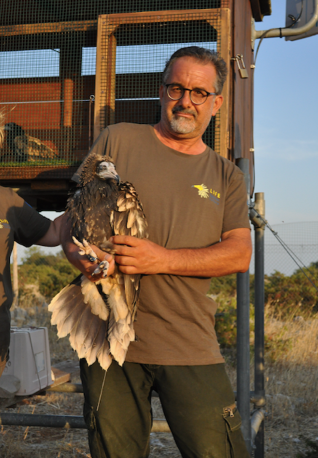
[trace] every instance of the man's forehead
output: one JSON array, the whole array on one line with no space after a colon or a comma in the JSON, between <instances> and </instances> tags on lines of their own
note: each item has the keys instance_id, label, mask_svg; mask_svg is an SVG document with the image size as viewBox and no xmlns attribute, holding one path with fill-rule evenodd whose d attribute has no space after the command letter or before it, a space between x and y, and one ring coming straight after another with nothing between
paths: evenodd
<instances>
[{"instance_id":1,"label":"man's forehead","mask_svg":"<svg viewBox=\"0 0 318 458\"><path fill-rule=\"evenodd\" d=\"M196 59L192 57L180 57L172 64L170 72L170 78L173 76L177 76L182 75L191 77L195 77L197 76L203 78L207 78L210 82L212 77L213 82L216 77L216 71L214 65L211 63L203 63Z\"/></svg>"}]
</instances>

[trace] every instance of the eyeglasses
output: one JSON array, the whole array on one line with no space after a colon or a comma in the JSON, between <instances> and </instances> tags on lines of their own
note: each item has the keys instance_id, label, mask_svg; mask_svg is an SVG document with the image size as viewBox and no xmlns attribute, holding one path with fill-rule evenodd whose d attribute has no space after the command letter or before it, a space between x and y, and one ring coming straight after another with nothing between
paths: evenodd
<instances>
[{"instance_id":1,"label":"eyeglasses","mask_svg":"<svg viewBox=\"0 0 318 458\"><path fill-rule=\"evenodd\" d=\"M217 95L216 93L212 92L208 92L204 90L196 88L192 89L188 89L176 84L164 84L164 85L167 89L167 94L171 100L180 100L184 95L185 91L189 91L190 97L191 102L196 105L198 105L202 104L206 101L208 97L213 95Z\"/></svg>"}]
</instances>

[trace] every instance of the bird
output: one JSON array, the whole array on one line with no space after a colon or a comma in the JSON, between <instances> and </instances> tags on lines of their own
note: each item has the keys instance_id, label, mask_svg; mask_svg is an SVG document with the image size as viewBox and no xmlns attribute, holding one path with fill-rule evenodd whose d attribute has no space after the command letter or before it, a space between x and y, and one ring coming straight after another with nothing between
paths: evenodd
<instances>
[{"instance_id":1,"label":"bird","mask_svg":"<svg viewBox=\"0 0 318 458\"><path fill-rule=\"evenodd\" d=\"M54 159L58 156L56 152L48 146L44 144L41 140L30 136L26 134L23 128L14 122L9 123L5 124L4 129L7 133L6 138L6 143L16 162L22 162L31 161L29 162L45 159Z\"/></svg>"},{"instance_id":2,"label":"bird","mask_svg":"<svg viewBox=\"0 0 318 458\"><path fill-rule=\"evenodd\" d=\"M140 275L130 275L121 273L116 265L114 275L106 276L109 262L101 260L94 273L102 273L102 278L95 283L80 275L53 298L49 306L49 311L52 312L51 323L57 325L58 337L64 337L69 334L70 344L80 358L85 358L89 366L97 360L105 372L114 359L119 365L123 365L130 342L136 340L133 325L136 316L140 285ZM112 235L129 235L141 238L148 238L148 224L135 188L130 182L122 182L117 174L114 162L111 158L91 153L84 162L80 178L79 188L69 197L66 212L71 223L71 232L74 241L80 249L80 254L88 256L89 260L96 261L97 257L89 245L94 244L107 253L114 254L114 246L109 240Z\"/></svg>"}]
</instances>

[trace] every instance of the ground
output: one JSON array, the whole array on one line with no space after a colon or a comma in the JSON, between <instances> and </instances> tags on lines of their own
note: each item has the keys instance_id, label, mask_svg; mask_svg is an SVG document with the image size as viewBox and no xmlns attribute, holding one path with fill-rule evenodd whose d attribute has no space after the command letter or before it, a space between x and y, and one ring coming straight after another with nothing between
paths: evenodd
<instances>
[{"instance_id":1,"label":"ground","mask_svg":"<svg viewBox=\"0 0 318 458\"><path fill-rule=\"evenodd\" d=\"M265 458L317 458L318 454L308 454L313 451L304 440L309 439L318 446L318 319L302 320L287 322L266 318L266 342L274 342L267 351L265 375L266 387ZM90 457L86 433L82 430L66 430L54 428L20 427L0 426L0 458L71 458ZM33 396L6 411L10 412L35 414L82 415L82 394L65 394L52 392L44 396ZM170 433L151 433L151 458L181 458ZM38 322L38 325L47 324L49 330L52 365L68 358L76 360L76 355L71 349L67 339L57 340L56 332L48 323ZM224 351L229 376L234 390L236 386L235 350ZM163 418L159 400L153 398L153 410L155 419ZM253 359L251 354L251 390L253 390Z\"/></svg>"}]
</instances>

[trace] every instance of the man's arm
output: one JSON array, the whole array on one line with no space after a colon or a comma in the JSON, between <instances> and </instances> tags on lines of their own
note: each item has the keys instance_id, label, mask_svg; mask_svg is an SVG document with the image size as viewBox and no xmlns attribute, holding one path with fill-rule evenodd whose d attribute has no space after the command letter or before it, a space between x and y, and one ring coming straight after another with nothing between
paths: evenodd
<instances>
[{"instance_id":1,"label":"man's arm","mask_svg":"<svg viewBox=\"0 0 318 458\"><path fill-rule=\"evenodd\" d=\"M252 247L250 234L250 230L246 228L241 228L229 231L222 234L221 242L207 248L189 249L166 249L146 239L138 239L134 237L124 236L115 236L111 238L115 245L116 253L115 260L118 265L121 272L129 274L166 274L188 276L217 277L239 272L244 272L248 270L252 251Z\"/></svg>"},{"instance_id":2,"label":"man's arm","mask_svg":"<svg viewBox=\"0 0 318 458\"><path fill-rule=\"evenodd\" d=\"M98 264L105 259L109 262L108 275L110 275L114 272L115 264L114 258L109 254L104 252L94 245L90 245L93 250L97 256L99 261L93 263L88 260L87 256L79 254L79 247L75 245L71 237L71 225L67 218L67 214L63 214L65 215L65 219L63 221L61 228L61 243L66 256L70 263L71 263L91 281L95 282L101 279L103 275L99 274L92 276L92 275Z\"/></svg>"},{"instance_id":3,"label":"man's arm","mask_svg":"<svg viewBox=\"0 0 318 458\"><path fill-rule=\"evenodd\" d=\"M48 230L44 236L35 243L38 245L50 247L54 247L57 246L61 244L60 231L61 233L61 227L63 223L64 218L64 214L57 217L53 222L52 220Z\"/></svg>"}]
</instances>

